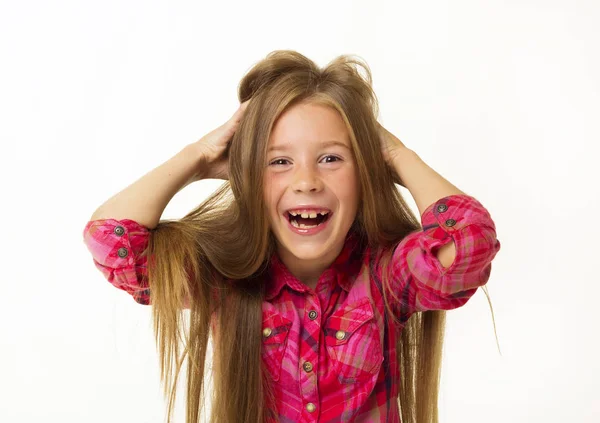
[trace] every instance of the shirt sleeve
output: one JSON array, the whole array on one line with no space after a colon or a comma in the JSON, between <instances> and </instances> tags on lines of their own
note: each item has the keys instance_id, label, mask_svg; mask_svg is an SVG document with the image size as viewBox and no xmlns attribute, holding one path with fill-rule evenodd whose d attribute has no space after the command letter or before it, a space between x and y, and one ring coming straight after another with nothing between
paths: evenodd
<instances>
[{"instance_id":1,"label":"shirt sleeve","mask_svg":"<svg viewBox=\"0 0 600 423\"><path fill-rule=\"evenodd\" d=\"M485 285L491 274L491 262L501 247L497 239L495 225L489 213L478 200L470 196L461 194L444 197L429 206L421 216L422 230L408 234L394 249L391 261L392 278L391 286L396 296L400 297L399 312L406 317L414 312L433 310L450 310L464 305L474 294L478 287ZM450 267L444 268L435 255L439 248L453 241L455 242L456 256Z\"/></svg>"},{"instance_id":2,"label":"shirt sleeve","mask_svg":"<svg viewBox=\"0 0 600 423\"><path fill-rule=\"evenodd\" d=\"M119 220L111 219L92 220L86 224L83 233L84 242L91 254L95 265L112 285L129 293L138 304L150 305L150 293L147 275L147 258L145 252L148 245L150 230L135 221L127 219Z\"/></svg>"}]
</instances>

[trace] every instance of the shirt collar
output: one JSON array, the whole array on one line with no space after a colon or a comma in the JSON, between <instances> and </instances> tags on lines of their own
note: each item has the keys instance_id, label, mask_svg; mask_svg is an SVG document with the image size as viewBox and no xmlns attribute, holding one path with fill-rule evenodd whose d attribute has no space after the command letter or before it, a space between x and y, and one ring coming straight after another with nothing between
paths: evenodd
<instances>
[{"instance_id":1,"label":"shirt collar","mask_svg":"<svg viewBox=\"0 0 600 423\"><path fill-rule=\"evenodd\" d=\"M336 281L344 290L349 291L351 288L353 279L351 276L358 272L361 266L359 237L355 232L350 231L347 236L341 252L321 277L330 282ZM266 288L265 297L266 300L271 300L279 294L282 288L286 285L293 290L302 293L306 292L310 289L297 279L289 270L281 260L276 251L272 256L270 262L270 270Z\"/></svg>"}]
</instances>

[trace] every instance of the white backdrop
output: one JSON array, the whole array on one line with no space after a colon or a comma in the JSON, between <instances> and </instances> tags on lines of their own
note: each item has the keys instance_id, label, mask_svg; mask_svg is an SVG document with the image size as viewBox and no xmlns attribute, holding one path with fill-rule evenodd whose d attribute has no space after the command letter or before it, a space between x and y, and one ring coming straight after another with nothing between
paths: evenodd
<instances>
[{"instance_id":1,"label":"white backdrop","mask_svg":"<svg viewBox=\"0 0 600 423\"><path fill-rule=\"evenodd\" d=\"M597 308L600 278L596 269L599 209L598 168L600 61L598 48L600 7L596 1L346 1L186 1L56 1L0 2L0 123L3 239L0 321L0 422L163 423L165 410L149 310L102 279L82 241L82 229L94 210L108 198L228 119L237 107L236 86L246 71L273 49L294 49L323 65L341 53L358 54L370 64L381 109L380 121L435 170L486 206L494 218L502 248L494 261L489 283L502 355L498 353L487 299L481 290L465 307L448 313L440 403L441 423L522 422L600 422L600 376ZM211 180L190 185L174 197L162 216L166 218L182 217L222 182ZM182 422L185 391L181 390L174 422Z\"/></svg>"}]
</instances>

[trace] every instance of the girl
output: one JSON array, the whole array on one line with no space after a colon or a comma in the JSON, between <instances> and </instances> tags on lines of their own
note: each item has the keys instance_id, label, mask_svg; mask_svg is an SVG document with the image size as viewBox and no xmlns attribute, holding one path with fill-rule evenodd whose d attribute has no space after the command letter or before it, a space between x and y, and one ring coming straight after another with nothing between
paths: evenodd
<instances>
[{"instance_id":1,"label":"girl","mask_svg":"<svg viewBox=\"0 0 600 423\"><path fill-rule=\"evenodd\" d=\"M177 378L187 355L187 422L197 422L201 412L207 343L212 334L214 391L211 422L438 422L437 405L445 311L462 306L490 278L491 262L500 248L491 214L474 198L459 190L423 162L418 155L376 122L378 107L368 66L360 59L341 55L322 69L297 51L275 51L254 66L239 85L240 107L231 119L101 205L85 226L84 239L97 267L113 285L130 293L139 304L151 304L170 421L175 398ZM210 198L180 220L158 220L169 200L182 188L205 177L227 180ZM420 221L413 215L394 183L400 184L412 194L420 213ZM189 309L189 322L180 354L185 309Z\"/></svg>"}]
</instances>

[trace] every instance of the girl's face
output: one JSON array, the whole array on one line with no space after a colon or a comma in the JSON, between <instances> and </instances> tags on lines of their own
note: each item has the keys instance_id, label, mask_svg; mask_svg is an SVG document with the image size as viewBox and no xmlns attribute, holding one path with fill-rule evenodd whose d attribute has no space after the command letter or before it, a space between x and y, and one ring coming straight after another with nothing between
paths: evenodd
<instances>
[{"instance_id":1,"label":"girl's face","mask_svg":"<svg viewBox=\"0 0 600 423\"><path fill-rule=\"evenodd\" d=\"M268 208L270 225L278 244L279 255L287 267L299 269L309 274L311 269L322 269L330 264L341 251L347 234L356 216L360 196L357 170L347 129L339 113L334 109L323 105L300 103L290 108L280 116L276 122L269 140L265 176L265 200ZM308 213L308 219L290 216L289 211ZM323 222L323 215L310 219L311 213L328 212Z\"/></svg>"}]
</instances>

